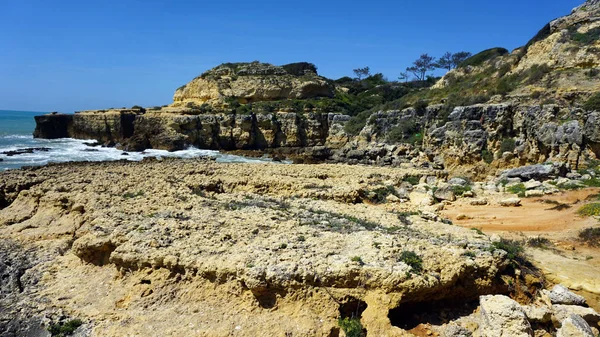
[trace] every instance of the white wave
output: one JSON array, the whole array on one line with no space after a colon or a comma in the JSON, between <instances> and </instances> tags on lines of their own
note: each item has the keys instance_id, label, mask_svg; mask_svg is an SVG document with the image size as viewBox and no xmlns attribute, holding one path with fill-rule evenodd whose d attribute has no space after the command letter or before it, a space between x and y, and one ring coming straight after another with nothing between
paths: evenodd
<instances>
[{"instance_id":1,"label":"white wave","mask_svg":"<svg viewBox=\"0 0 600 337\"><path fill-rule=\"evenodd\" d=\"M114 148L110 148L98 146L88 146L90 140L70 139L69 138L52 140L44 139L33 139L32 137L31 141L19 142L16 145L14 142L7 146L0 146L0 152L19 150L17 149L42 147L49 148L49 151L36 151L9 157L5 155L0 155L3 160L0 164L0 169L15 168L23 166L30 166L45 165L49 163L57 163L77 161L90 161L90 162L123 160L138 161L148 157L179 158L214 157L217 162L230 163L262 163L272 161L268 158L250 158L222 153L212 150L204 150L193 147L180 151L170 152L163 150L149 149L143 152L127 152Z\"/></svg>"},{"instance_id":2,"label":"white wave","mask_svg":"<svg viewBox=\"0 0 600 337\"><path fill-rule=\"evenodd\" d=\"M6 135L0 136L0 138L11 139L33 139L33 136L31 135L13 134L9 134L11 135Z\"/></svg>"}]
</instances>

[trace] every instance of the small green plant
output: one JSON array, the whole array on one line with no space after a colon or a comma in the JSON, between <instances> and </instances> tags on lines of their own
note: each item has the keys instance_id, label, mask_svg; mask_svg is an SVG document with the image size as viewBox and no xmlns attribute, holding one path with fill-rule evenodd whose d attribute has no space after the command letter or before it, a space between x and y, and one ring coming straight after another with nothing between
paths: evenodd
<instances>
[{"instance_id":1,"label":"small green plant","mask_svg":"<svg viewBox=\"0 0 600 337\"><path fill-rule=\"evenodd\" d=\"M296 239L300 242L305 242L306 240L305 236L303 235L301 235Z\"/></svg>"},{"instance_id":2,"label":"small green plant","mask_svg":"<svg viewBox=\"0 0 600 337\"><path fill-rule=\"evenodd\" d=\"M575 30L574 29L571 33L571 38L576 42L583 45L589 45L600 39L600 27L596 27L587 31L586 33L580 33Z\"/></svg>"},{"instance_id":3,"label":"small green plant","mask_svg":"<svg viewBox=\"0 0 600 337\"><path fill-rule=\"evenodd\" d=\"M63 337L72 335L78 327L84 324L81 320L77 319L73 319L68 321L64 323L59 323L51 324L47 329L53 337Z\"/></svg>"},{"instance_id":4,"label":"small green plant","mask_svg":"<svg viewBox=\"0 0 600 337\"><path fill-rule=\"evenodd\" d=\"M464 195L467 192L472 190L471 186L469 185L464 186L458 185L453 185L452 187L452 191L453 191L455 195L460 196Z\"/></svg>"},{"instance_id":5,"label":"small green plant","mask_svg":"<svg viewBox=\"0 0 600 337\"><path fill-rule=\"evenodd\" d=\"M363 337L363 327L361 323L359 318L339 318L338 323L339 326L344 332L347 337Z\"/></svg>"},{"instance_id":6,"label":"small green plant","mask_svg":"<svg viewBox=\"0 0 600 337\"><path fill-rule=\"evenodd\" d=\"M525 197L525 193L527 189L523 183L521 183L519 184L513 185L506 188L506 189L509 193L516 194L520 197Z\"/></svg>"},{"instance_id":7,"label":"small green plant","mask_svg":"<svg viewBox=\"0 0 600 337\"><path fill-rule=\"evenodd\" d=\"M493 154L489 151L485 149L481 151L481 154L482 160L488 164L492 163L494 159L494 158Z\"/></svg>"},{"instance_id":8,"label":"small green plant","mask_svg":"<svg viewBox=\"0 0 600 337\"><path fill-rule=\"evenodd\" d=\"M134 193L130 192L125 193L123 196L124 199L130 199L135 198L139 196L143 196L144 194L144 192L143 191L139 191Z\"/></svg>"},{"instance_id":9,"label":"small green plant","mask_svg":"<svg viewBox=\"0 0 600 337\"><path fill-rule=\"evenodd\" d=\"M283 244L280 244L279 248L282 249L286 249L288 245L285 243L281 243Z\"/></svg>"},{"instance_id":10,"label":"small green plant","mask_svg":"<svg viewBox=\"0 0 600 337\"><path fill-rule=\"evenodd\" d=\"M582 216L599 216L600 214L600 203L590 203L580 207L577 213Z\"/></svg>"},{"instance_id":11,"label":"small green plant","mask_svg":"<svg viewBox=\"0 0 600 337\"><path fill-rule=\"evenodd\" d=\"M505 251L507 254L507 258L519 262L524 260L523 254L524 250L522 245L519 241L505 239L501 239L501 240L493 243L493 248L496 249Z\"/></svg>"},{"instance_id":12,"label":"small green plant","mask_svg":"<svg viewBox=\"0 0 600 337\"><path fill-rule=\"evenodd\" d=\"M590 187L600 187L600 179L596 178L590 178L592 179L583 180L582 182L585 186Z\"/></svg>"},{"instance_id":13,"label":"small green plant","mask_svg":"<svg viewBox=\"0 0 600 337\"><path fill-rule=\"evenodd\" d=\"M538 237L530 238L527 241L527 245L531 247L539 248L544 249L548 249L551 245L552 247L552 243L549 239L539 236Z\"/></svg>"},{"instance_id":14,"label":"small green plant","mask_svg":"<svg viewBox=\"0 0 600 337\"><path fill-rule=\"evenodd\" d=\"M406 251L406 250L401 253L401 254L398 260L410 266L415 273L418 273L422 271L422 258L418 256L415 252L411 251Z\"/></svg>"},{"instance_id":15,"label":"small green plant","mask_svg":"<svg viewBox=\"0 0 600 337\"><path fill-rule=\"evenodd\" d=\"M516 143L514 139L510 138L506 138L502 140L500 147L500 151L501 153L510 152L512 153L515 149L516 147Z\"/></svg>"},{"instance_id":16,"label":"small green plant","mask_svg":"<svg viewBox=\"0 0 600 337\"><path fill-rule=\"evenodd\" d=\"M353 262L356 262L360 264L360 265L364 265L364 263L361 257L359 256L355 256L351 258L352 263Z\"/></svg>"},{"instance_id":17,"label":"small green plant","mask_svg":"<svg viewBox=\"0 0 600 337\"><path fill-rule=\"evenodd\" d=\"M419 184L419 182L420 178L416 176L408 176L404 178L403 181L407 182L414 186Z\"/></svg>"},{"instance_id":18,"label":"small green plant","mask_svg":"<svg viewBox=\"0 0 600 337\"><path fill-rule=\"evenodd\" d=\"M379 249L380 249L381 245L381 243L377 242L373 242L373 244L372 244L374 248Z\"/></svg>"},{"instance_id":19,"label":"small green plant","mask_svg":"<svg viewBox=\"0 0 600 337\"><path fill-rule=\"evenodd\" d=\"M600 227L592 227L594 228L589 228L582 230L579 234L579 239L584 242L591 246L592 246L596 247L600 245Z\"/></svg>"},{"instance_id":20,"label":"small green plant","mask_svg":"<svg viewBox=\"0 0 600 337\"><path fill-rule=\"evenodd\" d=\"M471 230L476 232L477 234L481 235L485 235L483 231L481 229L473 227L472 229L471 227Z\"/></svg>"},{"instance_id":21,"label":"small green plant","mask_svg":"<svg viewBox=\"0 0 600 337\"><path fill-rule=\"evenodd\" d=\"M600 93L596 93L589 98L583 106L583 109L587 111L600 111Z\"/></svg>"},{"instance_id":22,"label":"small green plant","mask_svg":"<svg viewBox=\"0 0 600 337\"><path fill-rule=\"evenodd\" d=\"M476 253L472 251L466 251L461 254L461 255L467 257L474 258L476 257Z\"/></svg>"}]
</instances>

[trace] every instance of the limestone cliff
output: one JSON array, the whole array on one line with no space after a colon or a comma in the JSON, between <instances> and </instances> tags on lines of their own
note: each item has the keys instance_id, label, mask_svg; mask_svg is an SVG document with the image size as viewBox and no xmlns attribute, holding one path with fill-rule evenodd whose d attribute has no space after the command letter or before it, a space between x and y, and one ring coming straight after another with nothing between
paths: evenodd
<instances>
[{"instance_id":1,"label":"limestone cliff","mask_svg":"<svg viewBox=\"0 0 600 337\"><path fill-rule=\"evenodd\" d=\"M318 76L315 65L307 63L299 63L280 66L276 66L265 63L254 62L250 63L225 63L200 75L187 84L175 91L173 107L208 104L214 107L221 107L234 99L243 104L262 101L270 101L288 99L302 99L318 97L333 97L334 93L333 87L328 80L323 77Z\"/></svg>"},{"instance_id":2,"label":"limestone cliff","mask_svg":"<svg viewBox=\"0 0 600 337\"><path fill-rule=\"evenodd\" d=\"M499 48L485 51L466 61L456 69L448 72L433 88L447 91L461 90L463 95L479 95L479 102L489 101L494 103L505 102L521 104L557 104L572 106L577 106L586 100L592 93L600 91L600 82L597 78L600 74L600 3L595 0L591 0L574 9L571 14L552 21L542 28L539 33L524 46L509 53ZM467 88L459 84L466 83L476 84Z\"/></svg>"}]
</instances>

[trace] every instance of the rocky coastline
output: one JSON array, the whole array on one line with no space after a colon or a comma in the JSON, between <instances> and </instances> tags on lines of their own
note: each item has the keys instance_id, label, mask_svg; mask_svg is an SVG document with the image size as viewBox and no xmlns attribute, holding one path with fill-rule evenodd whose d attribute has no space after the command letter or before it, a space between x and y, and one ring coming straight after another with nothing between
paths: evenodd
<instances>
[{"instance_id":1,"label":"rocky coastline","mask_svg":"<svg viewBox=\"0 0 600 337\"><path fill-rule=\"evenodd\" d=\"M292 160L297 164L259 163L221 163L209 158L180 159L146 158L139 162L75 162L3 171L0 180L0 336L295 336L351 337L382 336L492 337L501 336L554 337L578 336L595 337L600 333L600 227L600 109L592 104L599 88L597 42L581 46L581 38L599 31L600 1L590 0L569 15L551 22L526 45L513 51L482 51L432 85L388 83L381 78L331 80L318 75L315 65L303 62L277 66L265 63L225 63L207 71L176 90L171 105L82 111L71 114L54 113L35 117L34 137L87 139L125 151L206 149ZM30 148L5 153L9 156L46 150Z\"/></svg>"}]
</instances>

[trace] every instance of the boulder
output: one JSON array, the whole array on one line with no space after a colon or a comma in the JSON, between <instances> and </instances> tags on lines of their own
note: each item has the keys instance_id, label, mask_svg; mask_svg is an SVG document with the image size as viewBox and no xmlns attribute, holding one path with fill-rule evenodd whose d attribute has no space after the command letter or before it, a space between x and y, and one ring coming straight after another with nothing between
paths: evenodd
<instances>
[{"instance_id":1,"label":"boulder","mask_svg":"<svg viewBox=\"0 0 600 337\"><path fill-rule=\"evenodd\" d=\"M475 206L483 206L488 204L488 201L485 199L475 199L470 202L470 205Z\"/></svg>"},{"instance_id":2,"label":"boulder","mask_svg":"<svg viewBox=\"0 0 600 337\"><path fill-rule=\"evenodd\" d=\"M557 330L556 337L595 337L593 332L591 328L587 322L580 317L576 315L572 315L563 321L560 328Z\"/></svg>"},{"instance_id":3,"label":"boulder","mask_svg":"<svg viewBox=\"0 0 600 337\"><path fill-rule=\"evenodd\" d=\"M434 204L435 202L434 197L427 193L417 192L412 192L409 194L409 198L412 204L418 206L430 206Z\"/></svg>"},{"instance_id":4,"label":"boulder","mask_svg":"<svg viewBox=\"0 0 600 337\"><path fill-rule=\"evenodd\" d=\"M530 165L508 170L503 172L501 176L503 178L519 178L523 181L536 180L544 180L548 179L553 176L561 175L562 172L566 173L566 169L564 166L549 164L539 164L535 165Z\"/></svg>"},{"instance_id":5,"label":"boulder","mask_svg":"<svg viewBox=\"0 0 600 337\"><path fill-rule=\"evenodd\" d=\"M455 193L451 187L447 186L447 187L438 188L434 193L434 197L440 200L455 201L456 199Z\"/></svg>"},{"instance_id":6,"label":"boulder","mask_svg":"<svg viewBox=\"0 0 600 337\"><path fill-rule=\"evenodd\" d=\"M525 196L528 197L539 197L544 196L545 192L542 190L529 190L525 192Z\"/></svg>"},{"instance_id":7,"label":"boulder","mask_svg":"<svg viewBox=\"0 0 600 337\"><path fill-rule=\"evenodd\" d=\"M554 317L557 322L560 322L566 319L572 315L576 315L583 318L587 322L590 324L597 324L600 320L600 316L594 309L575 305L561 305L557 304L552 306L552 309Z\"/></svg>"},{"instance_id":8,"label":"boulder","mask_svg":"<svg viewBox=\"0 0 600 337\"><path fill-rule=\"evenodd\" d=\"M521 206L521 199L517 198L509 198L500 201L499 204L504 207L517 207Z\"/></svg>"},{"instance_id":9,"label":"boulder","mask_svg":"<svg viewBox=\"0 0 600 337\"><path fill-rule=\"evenodd\" d=\"M586 303L585 298L572 292L567 288L561 285L557 285L552 288L548 294L550 300L552 304L577 305L585 305Z\"/></svg>"},{"instance_id":10,"label":"boulder","mask_svg":"<svg viewBox=\"0 0 600 337\"><path fill-rule=\"evenodd\" d=\"M457 185L464 186L468 185L468 181L463 178L457 177L453 178L452 177L449 181L448 179L448 184L453 185Z\"/></svg>"},{"instance_id":11,"label":"boulder","mask_svg":"<svg viewBox=\"0 0 600 337\"><path fill-rule=\"evenodd\" d=\"M551 322L552 318L552 311L549 307L545 306L526 305L522 307L527 317L530 322L547 323Z\"/></svg>"},{"instance_id":12,"label":"boulder","mask_svg":"<svg viewBox=\"0 0 600 337\"><path fill-rule=\"evenodd\" d=\"M542 183L538 181L534 180L532 180L525 182L524 185L527 190L537 189L538 187L542 186Z\"/></svg>"},{"instance_id":13,"label":"boulder","mask_svg":"<svg viewBox=\"0 0 600 337\"><path fill-rule=\"evenodd\" d=\"M506 296L500 295L489 295L480 297L481 316L480 325L482 336L507 337L528 337L533 336L533 332L522 307L515 301Z\"/></svg>"}]
</instances>

